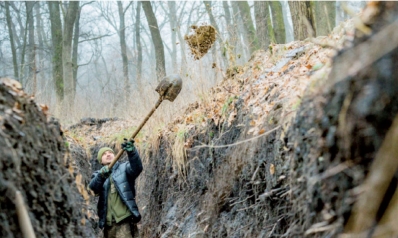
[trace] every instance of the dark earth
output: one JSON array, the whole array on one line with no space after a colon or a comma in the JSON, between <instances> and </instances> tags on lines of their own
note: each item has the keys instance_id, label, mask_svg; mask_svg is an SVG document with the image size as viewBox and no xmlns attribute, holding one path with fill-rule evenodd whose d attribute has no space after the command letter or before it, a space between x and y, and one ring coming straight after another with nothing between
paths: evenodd
<instances>
[{"instance_id":1,"label":"dark earth","mask_svg":"<svg viewBox=\"0 0 398 238\"><path fill-rule=\"evenodd\" d=\"M139 225L141 237L333 237L354 231L350 223L355 219L353 208L361 195L367 194L360 189L367 186L367 176L373 172L373 164L385 140L398 111L398 48L389 51L380 58L375 58L370 65L359 69L355 74L341 76L333 66L345 59L344 52L355 53L356 46L369 40L398 18L398 5L395 1L368 4L367 11L369 17L362 22L373 31L369 36L357 28L354 40L333 59L330 77L307 90L303 96L294 118L287 128L277 125L284 115L276 95L265 97L263 102L274 105L266 121L265 132L255 139L248 133L254 112L246 106L242 95L227 101L226 106L233 106L236 112L233 120L216 121L209 119L201 123L205 126L193 126L177 135L173 127L186 123L187 119L179 117L151 141L145 140L137 144L144 163L144 171L137 184L137 199L143 218ZM99 140L89 145L83 145L65 135L56 120L46 117L45 110L9 81L1 81L0 86L0 150L3 155L0 159L0 190L2 194L0 205L0 237L21 237L14 201L16 189L22 192L37 237L101 237L100 232L96 226L95 206L96 198L91 194L88 199L79 187L76 179L80 175L82 184L87 185L92 171L100 167L95 158L99 148L104 145L119 149L117 143L106 144ZM378 209L372 220L372 225L361 231L361 237L371 237L389 212L397 186L397 176L387 179L386 191L374 190L383 198L379 204L373 204ZM120 119L99 119L87 118L67 130L79 130L93 138L100 129L118 123ZM200 107L200 103L194 103L187 108L184 115L188 115ZM396 237L398 232L394 226L391 232L387 237Z\"/></svg>"}]
</instances>

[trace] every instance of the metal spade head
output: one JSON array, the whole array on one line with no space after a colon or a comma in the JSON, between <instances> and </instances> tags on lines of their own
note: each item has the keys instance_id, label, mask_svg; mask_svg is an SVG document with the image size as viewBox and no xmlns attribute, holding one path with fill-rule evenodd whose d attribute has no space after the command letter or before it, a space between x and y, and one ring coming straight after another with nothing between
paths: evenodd
<instances>
[{"instance_id":1,"label":"metal spade head","mask_svg":"<svg viewBox=\"0 0 398 238\"><path fill-rule=\"evenodd\" d=\"M167 100L173 102L180 92L182 87L182 81L181 77L177 74L171 74L173 75L169 75L162 79L162 80L159 84L155 90L155 91L159 93L160 97L162 97Z\"/></svg>"}]
</instances>

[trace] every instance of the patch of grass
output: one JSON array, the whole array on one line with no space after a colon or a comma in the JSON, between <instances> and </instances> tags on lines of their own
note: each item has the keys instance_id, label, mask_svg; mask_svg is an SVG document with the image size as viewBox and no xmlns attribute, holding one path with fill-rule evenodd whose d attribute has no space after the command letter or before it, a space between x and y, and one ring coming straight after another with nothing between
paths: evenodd
<instances>
[{"instance_id":1,"label":"patch of grass","mask_svg":"<svg viewBox=\"0 0 398 238\"><path fill-rule=\"evenodd\" d=\"M297 99L297 100L292 106L292 110L297 110L301 104L301 99Z\"/></svg>"},{"instance_id":2,"label":"patch of grass","mask_svg":"<svg viewBox=\"0 0 398 238\"><path fill-rule=\"evenodd\" d=\"M186 129L182 127L180 127L175 137L174 143L172 147L173 166L177 171L180 177L184 178L184 176L186 173L186 156L185 141L185 137L187 133Z\"/></svg>"},{"instance_id":3,"label":"patch of grass","mask_svg":"<svg viewBox=\"0 0 398 238\"><path fill-rule=\"evenodd\" d=\"M234 97L229 97L225 102L222 108L222 115L223 117L226 113L230 104L236 99L236 96L232 96Z\"/></svg>"},{"instance_id":4,"label":"patch of grass","mask_svg":"<svg viewBox=\"0 0 398 238\"><path fill-rule=\"evenodd\" d=\"M211 140L214 136L214 133L215 132L211 131L209 133L209 137Z\"/></svg>"},{"instance_id":5,"label":"patch of grass","mask_svg":"<svg viewBox=\"0 0 398 238\"><path fill-rule=\"evenodd\" d=\"M113 143L118 144L120 144L124 142L124 138L129 139L130 139L133 133L135 132L136 128L135 126L131 127L128 127L128 128L115 133L111 135L109 139L108 140L109 144ZM136 137L137 138L143 137L142 136L142 130L141 133L140 131Z\"/></svg>"}]
</instances>

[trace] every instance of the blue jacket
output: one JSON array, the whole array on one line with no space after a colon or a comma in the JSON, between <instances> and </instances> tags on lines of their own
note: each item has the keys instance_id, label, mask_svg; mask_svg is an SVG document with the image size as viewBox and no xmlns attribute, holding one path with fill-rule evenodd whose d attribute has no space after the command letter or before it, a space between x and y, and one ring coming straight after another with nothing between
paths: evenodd
<instances>
[{"instance_id":1,"label":"blue jacket","mask_svg":"<svg viewBox=\"0 0 398 238\"><path fill-rule=\"evenodd\" d=\"M124 163L116 162L112 169L111 175L118 193L122 200L132 213L138 213L138 208L135 201L135 181L143 169L141 160L139 155L136 150L134 152L128 153L128 157L129 161ZM95 195L99 195L99 199L97 207L97 211L99 218L99 226L102 230L106 223L107 205L108 197L110 186L110 178L104 178L98 170L93 173L92 178L89 184L89 188L94 191Z\"/></svg>"}]
</instances>

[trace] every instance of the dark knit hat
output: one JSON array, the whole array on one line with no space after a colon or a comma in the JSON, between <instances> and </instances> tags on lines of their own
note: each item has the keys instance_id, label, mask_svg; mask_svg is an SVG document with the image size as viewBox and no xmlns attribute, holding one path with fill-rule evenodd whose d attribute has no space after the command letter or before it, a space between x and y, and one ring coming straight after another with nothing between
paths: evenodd
<instances>
[{"instance_id":1,"label":"dark knit hat","mask_svg":"<svg viewBox=\"0 0 398 238\"><path fill-rule=\"evenodd\" d=\"M101 164L102 161L101 160L103 154L107 151L112 151L110 152L114 153L113 149L109 147L102 147L99 151L97 155L97 159L100 164Z\"/></svg>"}]
</instances>

